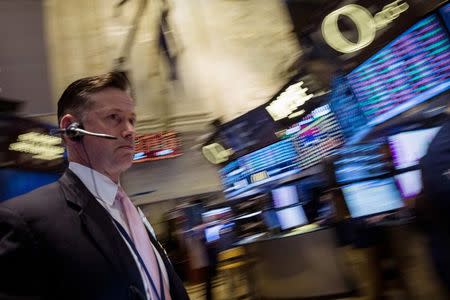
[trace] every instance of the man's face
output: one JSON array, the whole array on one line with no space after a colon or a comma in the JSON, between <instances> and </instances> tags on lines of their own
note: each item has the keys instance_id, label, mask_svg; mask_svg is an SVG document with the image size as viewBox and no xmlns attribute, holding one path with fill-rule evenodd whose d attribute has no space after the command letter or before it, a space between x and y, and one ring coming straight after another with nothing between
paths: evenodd
<instances>
[{"instance_id":1,"label":"man's face","mask_svg":"<svg viewBox=\"0 0 450 300\"><path fill-rule=\"evenodd\" d=\"M117 181L121 173L131 166L134 152L134 144L135 132L134 127L136 118L134 108L134 102L128 93L115 88L109 88L89 96L93 104L91 108L86 111L82 117L82 124L85 130L112 135L118 138L115 140L89 136L84 136L83 141L88 157L88 163L94 169L110 177L113 181Z\"/></svg>"}]
</instances>

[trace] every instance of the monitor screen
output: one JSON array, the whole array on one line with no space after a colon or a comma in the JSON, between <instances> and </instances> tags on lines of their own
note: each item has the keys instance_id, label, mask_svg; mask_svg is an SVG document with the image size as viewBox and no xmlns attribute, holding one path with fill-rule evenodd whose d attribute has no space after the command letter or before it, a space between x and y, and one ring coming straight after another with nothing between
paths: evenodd
<instances>
[{"instance_id":1,"label":"monitor screen","mask_svg":"<svg viewBox=\"0 0 450 300\"><path fill-rule=\"evenodd\" d=\"M283 186L272 190L272 197L275 208L279 208L292 205L298 203L299 197L298 198L297 187L294 185L291 185L287 186Z\"/></svg>"},{"instance_id":2,"label":"monitor screen","mask_svg":"<svg viewBox=\"0 0 450 300\"><path fill-rule=\"evenodd\" d=\"M347 184L356 181L358 181L384 175L390 172L390 164L383 151L383 143L378 142L374 142L369 144L362 144L341 148L337 157L334 162L334 168L336 183L341 184Z\"/></svg>"},{"instance_id":3,"label":"monitor screen","mask_svg":"<svg viewBox=\"0 0 450 300\"><path fill-rule=\"evenodd\" d=\"M395 176L395 179L402 195L403 199L408 199L416 196L421 192L422 188L422 180L421 171L419 170L414 170L416 171L412 171L400 174Z\"/></svg>"},{"instance_id":4,"label":"monitor screen","mask_svg":"<svg viewBox=\"0 0 450 300\"><path fill-rule=\"evenodd\" d=\"M301 169L306 169L320 162L324 158L334 154L337 148L345 142L340 126L337 122L335 117L328 104L315 109L308 115L303 118L302 121L296 124L288 130L294 133L293 142L299 153L299 163Z\"/></svg>"},{"instance_id":5,"label":"monitor screen","mask_svg":"<svg viewBox=\"0 0 450 300\"><path fill-rule=\"evenodd\" d=\"M224 226L224 224L220 224L209 227L208 226L205 230L205 238L208 243L216 241L220 238L220 231Z\"/></svg>"},{"instance_id":6,"label":"monitor screen","mask_svg":"<svg viewBox=\"0 0 450 300\"><path fill-rule=\"evenodd\" d=\"M369 121L370 126L379 124L405 111L450 89L450 41L446 30L435 13L418 22L378 52L347 75L348 81L365 116Z\"/></svg>"},{"instance_id":7,"label":"monitor screen","mask_svg":"<svg viewBox=\"0 0 450 300\"><path fill-rule=\"evenodd\" d=\"M390 211L401 208L403 205L402 199L393 178L386 178L355 183L342 187L344 198L352 218L357 218L381 213Z\"/></svg>"},{"instance_id":8,"label":"monitor screen","mask_svg":"<svg viewBox=\"0 0 450 300\"><path fill-rule=\"evenodd\" d=\"M268 230L274 230L281 227L278 219L278 217L275 211L275 210L270 209L272 210L267 210L262 213L264 222Z\"/></svg>"},{"instance_id":9,"label":"monitor screen","mask_svg":"<svg viewBox=\"0 0 450 300\"><path fill-rule=\"evenodd\" d=\"M245 191L255 187L265 182L267 182L293 174L299 171L298 160L298 153L291 139L285 139L243 156L228 164L219 171L226 196L229 198L237 195Z\"/></svg>"},{"instance_id":10,"label":"monitor screen","mask_svg":"<svg viewBox=\"0 0 450 300\"><path fill-rule=\"evenodd\" d=\"M308 224L308 220L303 209L301 205L297 205L299 206L295 206L282 209L277 211L276 213L282 230L286 230L301 226L307 224Z\"/></svg>"},{"instance_id":11,"label":"monitor screen","mask_svg":"<svg viewBox=\"0 0 450 300\"><path fill-rule=\"evenodd\" d=\"M270 144L275 143L278 139L275 133L279 130L277 125L273 120L266 110L264 105L252 109L243 115L242 115L220 126L219 135L218 137L221 143L227 148L232 148L234 152L233 157L235 159Z\"/></svg>"},{"instance_id":12,"label":"monitor screen","mask_svg":"<svg viewBox=\"0 0 450 300\"><path fill-rule=\"evenodd\" d=\"M206 211L202 213L202 217L203 223L207 223L215 221L224 220L232 216L232 211L230 207L221 207L223 208L219 208Z\"/></svg>"},{"instance_id":13,"label":"monitor screen","mask_svg":"<svg viewBox=\"0 0 450 300\"><path fill-rule=\"evenodd\" d=\"M357 101L347 79L343 76L337 76L332 83L330 98L330 106L336 117L341 127L346 138L348 139L356 134L367 125L368 121L360 109Z\"/></svg>"},{"instance_id":14,"label":"monitor screen","mask_svg":"<svg viewBox=\"0 0 450 300\"><path fill-rule=\"evenodd\" d=\"M182 155L181 146L181 142L178 133L174 131L166 131L164 132L155 133L147 134L142 134L136 135L135 140L135 147L134 152L133 163L137 163L155 160L159 160L169 158L173 158Z\"/></svg>"},{"instance_id":15,"label":"monitor screen","mask_svg":"<svg viewBox=\"0 0 450 300\"><path fill-rule=\"evenodd\" d=\"M393 157L394 163L396 169L401 169L416 166L421 158L425 155L432 140L439 130L440 126L435 128L425 129L405 132L397 134L389 137L389 143Z\"/></svg>"}]
</instances>

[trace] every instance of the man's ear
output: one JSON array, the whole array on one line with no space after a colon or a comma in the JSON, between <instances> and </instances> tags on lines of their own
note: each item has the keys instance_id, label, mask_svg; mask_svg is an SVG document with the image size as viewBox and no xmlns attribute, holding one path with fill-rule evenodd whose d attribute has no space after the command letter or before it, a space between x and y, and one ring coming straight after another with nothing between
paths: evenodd
<instances>
[{"instance_id":1,"label":"man's ear","mask_svg":"<svg viewBox=\"0 0 450 300\"><path fill-rule=\"evenodd\" d=\"M59 125L60 128L64 129L68 127L71 123L76 122L77 122L77 120L74 116L70 114L65 114L61 119Z\"/></svg>"},{"instance_id":2,"label":"man's ear","mask_svg":"<svg viewBox=\"0 0 450 300\"><path fill-rule=\"evenodd\" d=\"M76 117L71 114L65 114L61 119L59 125L61 129L65 129L69 127L71 123L78 122ZM80 140L74 137L70 138L65 134L64 133L63 138L67 145L70 141L74 142Z\"/></svg>"}]
</instances>

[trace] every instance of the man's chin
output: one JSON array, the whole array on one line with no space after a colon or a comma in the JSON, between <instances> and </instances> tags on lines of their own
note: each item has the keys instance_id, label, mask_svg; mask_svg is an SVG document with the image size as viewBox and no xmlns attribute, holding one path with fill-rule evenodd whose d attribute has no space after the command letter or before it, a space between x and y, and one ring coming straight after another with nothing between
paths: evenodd
<instances>
[{"instance_id":1,"label":"man's chin","mask_svg":"<svg viewBox=\"0 0 450 300\"><path fill-rule=\"evenodd\" d=\"M129 169L132 165L133 160L132 159L128 159L130 160L125 161L121 164L123 172Z\"/></svg>"},{"instance_id":2,"label":"man's chin","mask_svg":"<svg viewBox=\"0 0 450 300\"><path fill-rule=\"evenodd\" d=\"M128 160L122 159L121 160L117 160L114 162L113 163L112 168L115 169L115 173L119 173L120 174L124 172L129 169L132 165L132 159L126 159Z\"/></svg>"}]
</instances>

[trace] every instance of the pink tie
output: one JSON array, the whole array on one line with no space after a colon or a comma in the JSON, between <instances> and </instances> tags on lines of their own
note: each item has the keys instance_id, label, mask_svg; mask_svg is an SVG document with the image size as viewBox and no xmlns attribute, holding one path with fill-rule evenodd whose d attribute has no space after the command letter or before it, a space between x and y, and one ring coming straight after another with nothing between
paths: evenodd
<instances>
[{"instance_id":1,"label":"pink tie","mask_svg":"<svg viewBox=\"0 0 450 300\"><path fill-rule=\"evenodd\" d=\"M145 275L144 277L148 288L153 299L161 299L160 282L164 278L160 278L158 268L158 263L156 256L146 229L137 210L122 188L119 187L116 198L122 205L126 220L127 220L129 230L132 239L139 253L142 258L158 292L159 297L156 296L150 285L149 279ZM170 294L168 286L164 281L165 299L170 300Z\"/></svg>"}]
</instances>

